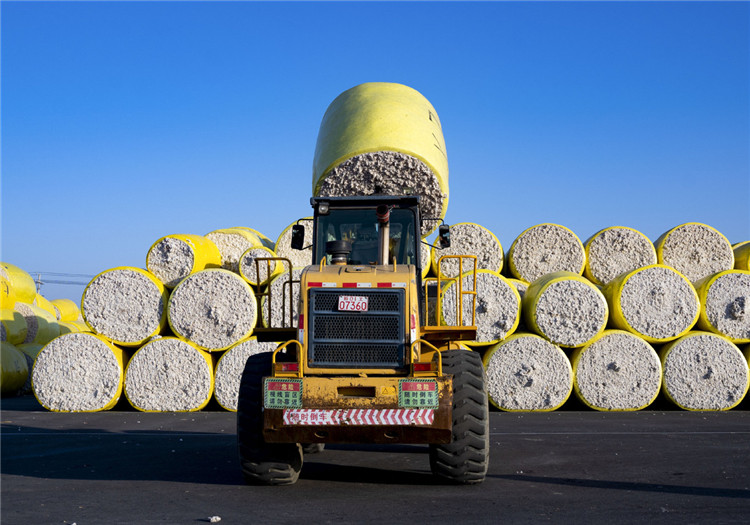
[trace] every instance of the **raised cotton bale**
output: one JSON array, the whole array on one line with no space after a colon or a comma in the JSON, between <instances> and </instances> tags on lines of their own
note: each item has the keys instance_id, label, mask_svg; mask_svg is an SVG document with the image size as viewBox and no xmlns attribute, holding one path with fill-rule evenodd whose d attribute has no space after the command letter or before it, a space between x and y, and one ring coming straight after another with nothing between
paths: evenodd
<instances>
[{"instance_id":1,"label":"raised cotton bale","mask_svg":"<svg viewBox=\"0 0 750 525\"><path fill-rule=\"evenodd\" d=\"M636 411L649 406L657 397L661 388L662 372L660 359L653 347L644 340L633 334L620 330L606 330L590 342L574 351L571 358L574 375L574 390L578 399L591 408L601 411Z\"/></svg>"},{"instance_id":2,"label":"raised cotton bale","mask_svg":"<svg viewBox=\"0 0 750 525\"><path fill-rule=\"evenodd\" d=\"M189 342L170 336L151 340L136 351L130 360L125 371L124 389L127 400L135 409L146 412L181 412L196 411L205 407L209 401L213 392L213 376L214 366L212 356Z\"/></svg>"},{"instance_id":3,"label":"raised cotton bale","mask_svg":"<svg viewBox=\"0 0 750 525\"><path fill-rule=\"evenodd\" d=\"M516 288L498 273L488 270L478 270L476 276L476 310L474 322L477 327L477 334L473 344L491 345L505 338L514 332L519 323L521 307L521 300ZM459 323L458 312L458 296L461 291L465 292L474 290L473 271L464 275L461 280L462 290L458 288L458 280L450 281L444 289L442 296L441 310L443 323L449 326L472 326L472 305L474 301L473 294L465 294L461 300L462 306L462 318Z\"/></svg>"},{"instance_id":4,"label":"raised cotton bale","mask_svg":"<svg viewBox=\"0 0 750 525\"><path fill-rule=\"evenodd\" d=\"M584 345L603 331L607 324L609 312L606 298L595 285L580 275L564 271L544 275L530 284L524 295L522 310L526 327L557 345L570 348Z\"/></svg>"},{"instance_id":5,"label":"raised cotton bale","mask_svg":"<svg viewBox=\"0 0 750 525\"><path fill-rule=\"evenodd\" d=\"M250 336L256 325L257 317L257 305L253 290L247 282L239 275L224 269L207 269L193 274L182 280L169 297L168 309L168 322L174 334L180 338L191 342L201 349L211 351L223 350Z\"/></svg>"},{"instance_id":6,"label":"raised cotton bale","mask_svg":"<svg viewBox=\"0 0 750 525\"><path fill-rule=\"evenodd\" d=\"M58 321L70 322L83 320L81 312L78 305L73 301L69 299L55 299L51 301L55 308L58 314L57 317Z\"/></svg>"},{"instance_id":7,"label":"raised cotton bale","mask_svg":"<svg viewBox=\"0 0 750 525\"><path fill-rule=\"evenodd\" d=\"M6 341L14 345L22 344L26 337L28 329L26 319L21 313L13 309L3 308L0 311L0 341Z\"/></svg>"},{"instance_id":8,"label":"raised cotton bale","mask_svg":"<svg viewBox=\"0 0 750 525\"><path fill-rule=\"evenodd\" d=\"M29 304L33 303L37 293L36 284L31 276L24 270L14 265L4 262L0 262L0 276L7 287L7 291L3 291L3 307L12 308L15 301Z\"/></svg>"},{"instance_id":9,"label":"raised cotton bale","mask_svg":"<svg viewBox=\"0 0 750 525\"><path fill-rule=\"evenodd\" d=\"M658 263L673 267L693 283L714 274L734 267L734 255L731 244L719 231L707 225L693 222L675 227L661 235L654 244L656 249Z\"/></svg>"},{"instance_id":10,"label":"raised cotton bale","mask_svg":"<svg viewBox=\"0 0 750 525\"><path fill-rule=\"evenodd\" d=\"M356 86L339 95L328 107L323 117L317 139L313 162L313 196L348 196L382 194L391 195L420 195L421 216L425 219L442 219L446 213L448 201L448 164L442 130L436 111L425 97L412 88L396 83L373 82ZM423 221L422 235L426 236L437 228L439 220Z\"/></svg>"},{"instance_id":11,"label":"raised cotton bale","mask_svg":"<svg viewBox=\"0 0 750 525\"><path fill-rule=\"evenodd\" d=\"M43 296L41 294L37 293L34 300L31 304L40 308L49 313L52 318L56 321L60 320L59 319L57 310L53 303Z\"/></svg>"},{"instance_id":12,"label":"raised cotton bale","mask_svg":"<svg viewBox=\"0 0 750 525\"><path fill-rule=\"evenodd\" d=\"M22 343L33 343L46 344L60 334L60 327L54 315L45 310L40 307L20 302L15 302L15 311L19 313L25 318L27 329L26 336Z\"/></svg>"},{"instance_id":13,"label":"raised cotton bale","mask_svg":"<svg viewBox=\"0 0 750 525\"><path fill-rule=\"evenodd\" d=\"M696 323L700 309L700 303L695 289L685 276L673 268L657 264L638 269L620 276L603 289L610 311L609 326L630 332L652 343L663 343L671 341L687 333Z\"/></svg>"},{"instance_id":14,"label":"raised cotton bale","mask_svg":"<svg viewBox=\"0 0 750 525\"><path fill-rule=\"evenodd\" d=\"M631 228L619 226L614 226L601 230L596 233L584 243L586 259L583 275L593 283L599 285L606 285L619 275L639 268L657 263L656 251L651 241L643 234Z\"/></svg>"},{"instance_id":15,"label":"raised cotton bale","mask_svg":"<svg viewBox=\"0 0 750 525\"><path fill-rule=\"evenodd\" d=\"M205 237L217 246L221 254L221 268L237 273L239 270L239 259L245 251L252 247L264 245L257 235L248 229L242 228L226 228L212 231L206 234Z\"/></svg>"},{"instance_id":16,"label":"raised cotton bale","mask_svg":"<svg viewBox=\"0 0 750 525\"><path fill-rule=\"evenodd\" d=\"M734 268L740 270L750 271L750 241L746 241L733 245L733 250L735 262Z\"/></svg>"},{"instance_id":17,"label":"raised cotton bale","mask_svg":"<svg viewBox=\"0 0 750 525\"><path fill-rule=\"evenodd\" d=\"M32 385L35 396L41 405L49 410L59 412L91 412L111 409L118 401L122 392L123 370L128 356L123 349L114 345L101 336L89 333L69 333L56 338L45 346L38 354L32 372Z\"/></svg>"},{"instance_id":18,"label":"raised cotton bale","mask_svg":"<svg viewBox=\"0 0 750 525\"><path fill-rule=\"evenodd\" d=\"M507 261L509 271L512 277L531 283L546 274L562 271L567 271L579 275L583 273L586 258L584 248L580 240L572 231L565 227L557 224L544 223L528 228L515 239L508 252Z\"/></svg>"},{"instance_id":19,"label":"raised cotton bale","mask_svg":"<svg viewBox=\"0 0 750 525\"><path fill-rule=\"evenodd\" d=\"M222 266L222 255L215 243L206 237L192 234L176 234L163 237L156 241L149 249L146 260L147 269L168 288L174 288L182 279L195 272L209 268L218 268Z\"/></svg>"},{"instance_id":20,"label":"raised cotton bale","mask_svg":"<svg viewBox=\"0 0 750 525\"><path fill-rule=\"evenodd\" d=\"M264 246L250 248L241 255L239 262L239 274L252 286L261 286L266 284L274 277L282 272L284 265L281 261L275 260L260 260L258 259L276 257L275 253Z\"/></svg>"},{"instance_id":21,"label":"raised cotton bale","mask_svg":"<svg viewBox=\"0 0 750 525\"><path fill-rule=\"evenodd\" d=\"M27 361L23 353L14 345L3 340L0 344L0 394L3 396L12 396L18 394L24 386L29 374L29 369Z\"/></svg>"},{"instance_id":22,"label":"raised cotton bale","mask_svg":"<svg viewBox=\"0 0 750 525\"><path fill-rule=\"evenodd\" d=\"M279 344L272 342L259 342L255 336L241 342L228 349L218 361L215 371L215 380L214 395L216 400L221 407L230 411L236 411L241 377L248 357L260 353L274 351Z\"/></svg>"},{"instance_id":23,"label":"raised cotton bale","mask_svg":"<svg viewBox=\"0 0 750 525\"><path fill-rule=\"evenodd\" d=\"M306 217L287 226L278 237L273 250L278 257L283 257L289 259L293 267L304 267L312 264L312 254L313 232L312 222L308 221L313 217ZM291 247L292 231L292 227L298 222L305 227L303 246L306 247L302 250L296 250ZM284 271L289 271L287 263L283 263Z\"/></svg>"},{"instance_id":24,"label":"raised cotton bale","mask_svg":"<svg viewBox=\"0 0 750 525\"><path fill-rule=\"evenodd\" d=\"M737 346L723 336L695 330L660 348L660 354L663 370L663 391L669 400L681 408L688 410L728 410L738 405L747 393L750 377L747 360Z\"/></svg>"},{"instance_id":25,"label":"raised cotton bale","mask_svg":"<svg viewBox=\"0 0 750 525\"><path fill-rule=\"evenodd\" d=\"M723 335L735 343L750 343L750 271L734 270L726 270L704 279L695 284L701 306L697 325L699 329Z\"/></svg>"},{"instance_id":26,"label":"raised cotton bale","mask_svg":"<svg viewBox=\"0 0 750 525\"><path fill-rule=\"evenodd\" d=\"M268 328L297 327L298 307L300 299L300 287L299 282L303 268L293 268L290 281L290 272L286 270L271 280L265 294L261 300L261 315L263 326Z\"/></svg>"},{"instance_id":27,"label":"raised cotton bale","mask_svg":"<svg viewBox=\"0 0 750 525\"><path fill-rule=\"evenodd\" d=\"M573 375L570 361L561 348L537 335L528 333L516 333L488 349L483 358L487 380L487 389L490 402L499 409L506 411L552 411L563 405L570 395L573 387Z\"/></svg>"},{"instance_id":28,"label":"raised cotton bale","mask_svg":"<svg viewBox=\"0 0 750 525\"><path fill-rule=\"evenodd\" d=\"M504 255L502 245L495 235L488 229L478 224L465 222L451 225L450 229L451 245L446 248L433 247L431 251L431 261L437 275L438 271L438 261L445 256L471 255L477 257L477 268L489 270L500 273L503 267ZM439 271L445 277L455 277L461 273L469 271L473 268L473 259L468 259L444 259ZM459 272L459 262L462 266L463 271Z\"/></svg>"},{"instance_id":29,"label":"raised cotton bale","mask_svg":"<svg viewBox=\"0 0 750 525\"><path fill-rule=\"evenodd\" d=\"M117 344L125 346L139 346L152 337L160 333L166 324L166 309L168 293L163 284L148 271L133 267L118 267L99 273L85 288L82 301L82 311L86 324L96 333L104 336Z\"/></svg>"}]
</instances>

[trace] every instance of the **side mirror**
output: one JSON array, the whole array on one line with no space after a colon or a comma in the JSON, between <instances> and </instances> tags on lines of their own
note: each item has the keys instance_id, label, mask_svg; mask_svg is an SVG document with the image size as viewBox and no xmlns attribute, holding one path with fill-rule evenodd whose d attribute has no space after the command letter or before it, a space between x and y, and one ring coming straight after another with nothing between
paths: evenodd
<instances>
[{"instance_id":1,"label":"side mirror","mask_svg":"<svg viewBox=\"0 0 750 525\"><path fill-rule=\"evenodd\" d=\"M305 231L304 226L299 224L292 225L291 244L292 249L297 250L304 250L304 245Z\"/></svg>"},{"instance_id":2,"label":"side mirror","mask_svg":"<svg viewBox=\"0 0 750 525\"><path fill-rule=\"evenodd\" d=\"M450 234L450 226L446 224L439 225L439 234L438 241L441 248L446 248L450 247L451 243Z\"/></svg>"}]
</instances>

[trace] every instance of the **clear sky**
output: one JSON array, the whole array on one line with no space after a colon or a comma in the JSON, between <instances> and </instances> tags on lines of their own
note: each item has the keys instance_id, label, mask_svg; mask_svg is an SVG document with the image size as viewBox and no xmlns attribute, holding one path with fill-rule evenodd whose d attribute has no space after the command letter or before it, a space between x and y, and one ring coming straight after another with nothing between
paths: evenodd
<instances>
[{"instance_id":1,"label":"clear sky","mask_svg":"<svg viewBox=\"0 0 750 525\"><path fill-rule=\"evenodd\" d=\"M320 120L331 101L348 88L369 81L399 82L417 89L434 105L442 122L450 169L448 222L476 222L494 231L506 250L524 229L548 221L569 227L584 241L600 229L615 225L634 227L653 240L676 225L695 221L715 227L733 243L750 240L750 3L742 2L25 2L1 1L2 237L0 259L51 280L90 280L54 274L92 275L117 266L144 266L148 249L162 236L179 233L204 234L223 227L250 226L275 239L287 225L311 212L312 161ZM80 299L84 286L44 284L45 297Z\"/></svg>"}]
</instances>

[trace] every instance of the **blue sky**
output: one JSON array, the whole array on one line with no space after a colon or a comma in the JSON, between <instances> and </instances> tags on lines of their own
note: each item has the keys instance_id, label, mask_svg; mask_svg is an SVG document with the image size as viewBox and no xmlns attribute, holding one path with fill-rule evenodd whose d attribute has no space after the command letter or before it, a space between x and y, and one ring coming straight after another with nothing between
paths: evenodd
<instances>
[{"instance_id":1,"label":"blue sky","mask_svg":"<svg viewBox=\"0 0 750 525\"><path fill-rule=\"evenodd\" d=\"M149 247L161 236L178 233L204 234L225 227L250 226L275 239L287 225L310 213L313 155L319 124L330 101L348 88L369 81L399 82L417 89L434 105L442 122L450 169L450 200L446 222L476 222L494 231L506 250L524 229L548 221L569 227L584 241L601 228L618 225L636 228L653 240L674 226L693 221L712 225L734 243L750 239L750 3L740 2L1 2L2 234L0 259L57 281L52 273L92 275L117 266L144 266ZM84 286L44 284L42 294L79 300Z\"/></svg>"}]
</instances>

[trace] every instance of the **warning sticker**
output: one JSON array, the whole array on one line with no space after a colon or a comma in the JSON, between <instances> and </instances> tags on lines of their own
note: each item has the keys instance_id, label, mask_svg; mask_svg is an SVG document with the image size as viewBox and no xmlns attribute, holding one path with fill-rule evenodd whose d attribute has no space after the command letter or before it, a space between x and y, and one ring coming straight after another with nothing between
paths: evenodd
<instances>
[{"instance_id":1,"label":"warning sticker","mask_svg":"<svg viewBox=\"0 0 750 525\"><path fill-rule=\"evenodd\" d=\"M288 379L266 378L264 381L264 407L271 409L298 408L302 408L302 379Z\"/></svg>"},{"instance_id":2,"label":"warning sticker","mask_svg":"<svg viewBox=\"0 0 750 525\"><path fill-rule=\"evenodd\" d=\"M437 381L428 379L403 379L399 381L399 406L411 408L438 408L438 396Z\"/></svg>"}]
</instances>

